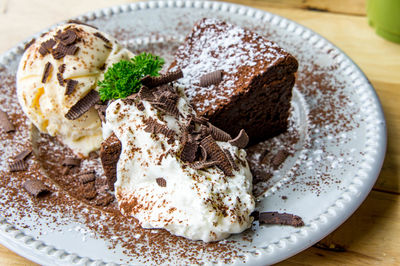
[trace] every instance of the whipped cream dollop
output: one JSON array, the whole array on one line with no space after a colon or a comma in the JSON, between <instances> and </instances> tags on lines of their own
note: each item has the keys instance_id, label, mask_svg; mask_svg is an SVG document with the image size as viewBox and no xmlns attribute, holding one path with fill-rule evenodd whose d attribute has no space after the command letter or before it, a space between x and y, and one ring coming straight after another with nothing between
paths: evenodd
<instances>
[{"instance_id":1,"label":"whipped cream dollop","mask_svg":"<svg viewBox=\"0 0 400 266\"><path fill-rule=\"evenodd\" d=\"M157 109L148 101L137 98L131 100L116 100L108 106L106 114L105 137L112 131L122 143L122 149L117 166L117 180L115 184L115 192L121 212L125 215L135 217L143 228L164 228L173 234L195 240L202 240L206 242L221 240L234 233L239 233L250 227L253 219L250 215L254 211L255 203L252 194L252 176L246 160L246 152L227 142L217 141L219 147L229 152L237 166L230 176L226 175L219 167L213 166L199 170L182 161L181 154L183 129L188 125L190 118L194 116L194 112L184 97L177 99L178 116L167 114ZM149 120L163 126L171 132L165 134L151 132Z\"/></svg>"},{"instance_id":2,"label":"whipped cream dollop","mask_svg":"<svg viewBox=\"0 0 400 266\"><path fill-rule=\"evenodd\" d=\"M130 51L119 45L115 39L109 35L89 26L78 24L66 24L55 28L37 39L24 53L19 64L17 75L17 95L23 110L35 126L41 131L57 138L79 155L86 156L92 151L99 149L102 139L101 122L97 112L93 107L79 118L74 120L69 120L65 116L73 106L93 89L98 91L97 82L102 79L108 67L122 59L129 59L134 56ZM62 41L66 45L71 42L74 49L70 50L63 56L58 56L64 51L60 50L58 54L53 52L59 44L59 35L69 30L73 31L76 36L68 36ZM73 80L77 82L70 93L66 93L68 80ZM45 67L50 64L48 76L44 78ZM48 53L43 51L47 46Z\"/></svg>"}]
</instances>

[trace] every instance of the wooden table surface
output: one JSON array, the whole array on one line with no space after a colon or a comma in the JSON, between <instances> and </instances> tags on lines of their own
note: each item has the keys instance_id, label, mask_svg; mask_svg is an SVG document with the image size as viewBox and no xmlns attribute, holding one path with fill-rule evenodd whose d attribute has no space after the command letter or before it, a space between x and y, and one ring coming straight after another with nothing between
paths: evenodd
<instances>
[{"instance_id":1,"label":"wooden table surface","mask_svg":"<svg viewBox=\"0 0 400 266\"><path fill-rule=\"evenodd\" d=\"M375 34L373 29L368 26L366 15L365 0L230 0L230 2L238 3L269 11L284 16L312 29L326 38L343 50L361 67L374 86L381 100L387 121L388 137L388 145L386 157L380 176L372 191L358 210L340 227L316 245L281 263L281 265L332 265L345 264L364 265L369 264L400 265L400 121L400 45L386 41ZM59 21L99 8L130 2L126 0L71 0L67 1L23 0L0 0L0 53L4 52L29 36ZM31 262L0 245L0 265L36 265Z\"/></svg>"}]
</instances>

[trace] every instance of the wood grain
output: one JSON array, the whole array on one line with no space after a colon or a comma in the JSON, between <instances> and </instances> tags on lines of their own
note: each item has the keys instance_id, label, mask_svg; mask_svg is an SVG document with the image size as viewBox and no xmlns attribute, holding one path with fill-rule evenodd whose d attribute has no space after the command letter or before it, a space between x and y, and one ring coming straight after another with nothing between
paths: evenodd
<instances>
[{"instance_id":1,"label":"wood grain","mask_svg":"<svg viewBox=\"0 0 400 266\"><path fill-rule=\"evenodd\" d=\"M245 1L241 0L228 0L228 2L243 4L260 8L278 7L279 8L294 8L325 12L338 13L356 15L366 15L366 0L334 0L336 1L328 0L249 0Z\"/></svg>"},{"instance_id":2,"label":"wood grain","mask_svg":"<svg viewBox=\"0 0 400 266\"><path fill-rule=\"evenodd\" d=\"M353 216L335 231L319 243L319 248L314 246L283 262L279 265L372 265L400 265L400 180L400 65L400 45L389 42L377 36L367 24L367 19L365 15L365 0L230 0L228 1L259 8L286 17L310 28L331 41L346 53L360 66L372 83L380 97L387 121L388 139L388 146L386 158L380 175L374 189ZM59 8L66 2L37 0L25 1L4 0L0 4L0 54L27 37L52 24L97 8L129 2L128 0L89 0L85 1L77 0L69 0L67 5L74 8ZM36 265L1 246L0 245L0 265Z\"/></svg>"}]
</instances>

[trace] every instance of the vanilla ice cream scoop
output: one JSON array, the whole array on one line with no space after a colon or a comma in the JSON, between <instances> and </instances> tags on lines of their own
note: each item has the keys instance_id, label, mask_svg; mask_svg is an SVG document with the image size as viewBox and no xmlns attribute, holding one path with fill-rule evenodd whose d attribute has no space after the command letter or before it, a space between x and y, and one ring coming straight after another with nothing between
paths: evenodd
<instances>
[{"instance_id":1,"label":"vanilla ice cream scoop","mask_svg":"<svg viewBox=\"0 0 400 266\"><path fill-rule=\"evenodd\" d=\"M129 59L134 56L130 51L124 48L112 37L92 27L79 24L68 24L57 27L39 38L26 50L21 59L17 74L17 95L23 110L36 127L42 132L56 137L78 155L87 156L90 152L98 149L102 141L102 134L101 123L97 111L92 107L80 117L74 120L66 118L68 111L80 100L93 90L98 91L97 82L103 78L107 68L123 59Z\"/></svg>"}]
</instances>

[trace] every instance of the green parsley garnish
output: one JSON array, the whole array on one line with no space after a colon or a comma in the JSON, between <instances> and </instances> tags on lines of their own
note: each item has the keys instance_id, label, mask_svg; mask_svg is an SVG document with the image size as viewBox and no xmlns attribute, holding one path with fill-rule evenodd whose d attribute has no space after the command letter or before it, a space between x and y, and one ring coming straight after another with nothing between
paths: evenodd
<instances>
[{"instance_id":1,"label":"green parsley garnish","mask_svg":"<svg viewBox=\"0 0 400 266\"><path fill-rule=\"evenodd\" d=\"M149 53L142 53L129 60L122 60L112 65L107 71L104 76L104 80L98 82L100 98L103 101L114 99L125 98L134 93L138 92L141 86L140 79L147 75L154 76L158 76L161 69L164 64L164 59L158 56L155 56Z\"/></svg>"}]
</instances>

